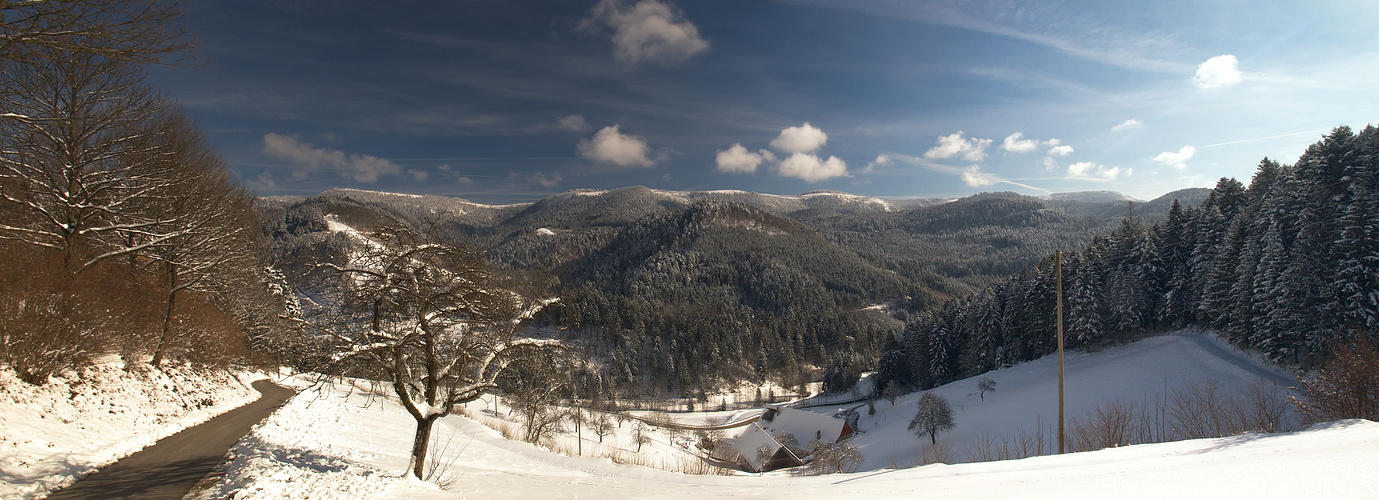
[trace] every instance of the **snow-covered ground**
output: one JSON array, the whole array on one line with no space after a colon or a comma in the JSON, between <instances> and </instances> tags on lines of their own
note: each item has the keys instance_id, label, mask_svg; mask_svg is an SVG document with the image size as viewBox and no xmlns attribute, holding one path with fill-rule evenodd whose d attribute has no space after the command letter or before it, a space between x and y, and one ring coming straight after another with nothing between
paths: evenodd
<instances>
[{"instance_id":1,"label":"snow-covered ground","mask_svg":"<svg viewBox=\"0 0 1379 500\"><path fill-rule=\"evenodd\" d=\"M867 459L862 473L804 477L782 470L760 476L741 473L733 476L689 475L618 463L606 457L566 456L500 436L499 432L461 415L448 416L437 424L435 451L447 489L403 478L413 429L413 420L395 403L349 386L337 385L303 392L239 443L220 483L201 495L206 498L352 498L709 498L849 496L891 498L925 495L940 498L1159 498L1170 497L1294 498L1372 498L1379 486L1379 424L1366 421L1336 422L1290 433L1260 434L1119 447L1101 451L990 462L900 468L922 460L921 441L905 429L918 394L878 404L876 416L863 416L864 433L853 440ZM1108 400L1144 401L1173 388L1215 380L1223 392L1239 390L1260 378L1286 383L1289 376L1261 364L1207 336L1184 334L1152 338L1117 349L1068 355L1069 416L1076 416ZM980 436L1032 427L1035 421L1054 419L1056 361L1049 358L987 374L999 383L981 402L972 379L935 389L955 403L957 428L939 437L956 454ZM584 453L631 451L630 422L600 445L591 432L583 431ZM694 455L671 443L662 432L643 452L659 461ZM555 448L569 450L574 437L567 431L556 439ZM501 415L503 410L476 403L477 415Z\"/></svg>"},{"instance_id":2,"label":"snow-covered ground","mask_svg":"<svg viewBox=\"0 0 1379 500\"><path fill-rule=\"evenodd\" d=\"M120 359L112 355L94 366L61 372L41 387L21 382L9 368L0 366L0 499L39 497L101 467L140 450L161 439L259 398L259 393L250 387L251 381L269 377L263 373L240 371L228 373L198 370L183 366L167 366L163 372L142 367L126 372Z\"/></svg>"}]
</instances>

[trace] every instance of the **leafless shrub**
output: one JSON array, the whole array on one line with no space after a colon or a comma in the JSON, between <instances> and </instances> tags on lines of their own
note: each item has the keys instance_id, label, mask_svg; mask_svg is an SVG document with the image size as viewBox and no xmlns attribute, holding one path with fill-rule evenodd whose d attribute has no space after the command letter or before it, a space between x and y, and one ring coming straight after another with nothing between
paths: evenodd
<instances>
[{"instance_id":1,"label":"leafless shrub","mask_svg":"<svg viewBox=\"0 0 1379 500\"><path fill-rule=\"evenodd\" d=\"M970 443L967 452L968 461L979 462L1005 460L1015 458L1015 451L1009 438L1003 434L999 435L988 432L981 432Z\"/></svg>"},{"instance_id":2,"label":"leafless shrub","mask_svg":"<svg viewBox=\"0 0 1379 500\"><path fill-rule=\"evenodd\" d=\"M862 453L849 443L813 441L810 446L810 455L812 459L803 469L805 474L815 475L837 473L847 473L856 472L863 461Z\"/></svg>"},{"instance_id":3,"label":"leafless shrub","mask_svg":"<svg viewBox=\"0 0 1379 500\"><path fill-rule=\"evenodd\" d=\"M947 442L939 443L935 442L928 446L923 447L920 459L920 464L924 465L936 463L954 463L956 456L951 447Z\"/></svg>"},{"instance_id":4,"label":"leafless shrub","mask_svg":"<svg viewBox=\"0 0 1379 500\"><path fill-rule=\"evenodd\" d=\"M1141 419L1135 404L1122 399L1117 399L1095 406L1085 417L1073 417L1066 435L1070 451L1088 451L1140 443L1138 439L1145 434L1141 430Z\"/></svg>"},{"instance_id":5,"label":"leafless shrub","mask_svg":"<svg viewBox=\"0 0 1379 500\"><path fill-rule=\"evenodd\" d=\"M1358 419L1379 420L1379 344L1363 333L1356 333L1349 338L1331 345L1331 358L1318 371L1314 377L1301 383L1302 398L1292 398L1292 402L1309 421L1317 422L1341 419Z\"/></svg>"},{"instance_id":6,"label":"leafless shrub","mask_svg":"<svg viewBox=\"0 0 1379 500\"><path fill-rule=\"evenodd\" d=\"M1246 431L1275 432L1281 432L1293 428L1289 421L1289 403L1284 389L1260 379L1248 386L1241 407L1245 411L1244 422Z\"/></svg>"}]
</instances>

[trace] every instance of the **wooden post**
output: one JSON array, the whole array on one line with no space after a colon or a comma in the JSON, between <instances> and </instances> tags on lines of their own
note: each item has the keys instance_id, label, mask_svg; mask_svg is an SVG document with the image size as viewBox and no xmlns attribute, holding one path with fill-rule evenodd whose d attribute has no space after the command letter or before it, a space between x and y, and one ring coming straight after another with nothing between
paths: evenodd
<instances>
[{"instance_id":1,"label":"wooden post","mask_svg":"<svg viewBox=\"0 0 1379 500\"><path fill-rule=\"evenodd\" d=\"M1055 251L1056 267L1056 322L1058 362L1058 454L1064 454L1066 449L1064 402L1065 398L1064 379L1064 343L1063 310L1062 270L1061 261L1061 251Z\"/></svg>"}]
</instances>

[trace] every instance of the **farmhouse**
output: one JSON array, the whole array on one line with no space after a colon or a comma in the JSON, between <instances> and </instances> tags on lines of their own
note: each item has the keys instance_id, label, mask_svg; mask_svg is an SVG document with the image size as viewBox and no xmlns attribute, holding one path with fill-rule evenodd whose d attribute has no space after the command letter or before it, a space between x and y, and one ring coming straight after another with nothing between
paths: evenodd
<instances>
[{"instance_id":1,"label":"farmhouse","mask_svg":"<svg viewBox=\"0 0 1379 500\"><path fill-rule=\"evenodd\" d=\"M831 443L845 439L853 435L853 430L846 420L792 408L783 404L768 406L758 421L747 427L739 437L720 441L710 455L716 459L740 464L746 471L757 472L800 465L809 460L810 444L814 442Z\"/></svg>"}]
</instances>

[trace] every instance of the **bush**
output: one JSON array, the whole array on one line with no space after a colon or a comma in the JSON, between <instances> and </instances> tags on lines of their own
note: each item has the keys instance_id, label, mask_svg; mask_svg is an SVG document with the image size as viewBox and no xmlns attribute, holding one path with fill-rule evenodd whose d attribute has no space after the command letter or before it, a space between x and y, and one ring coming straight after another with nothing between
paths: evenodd
<instances>
[{"instance_id":1,"label":"bush","mask_svg":"<svg viewBox=\"0 0 1379 500\"><path fill-rule=\"evenodd\" d=\"M1301 383L1302 398L1290 398L1304 416L1311 421L1318 422L1346 419L1379 420L1379 345L1365 334L1355 334L1350 338L1334 343L1331 348L1331 358L1320 368L1315 376Z\"/></svg>"}]
</instances>

